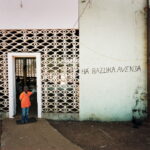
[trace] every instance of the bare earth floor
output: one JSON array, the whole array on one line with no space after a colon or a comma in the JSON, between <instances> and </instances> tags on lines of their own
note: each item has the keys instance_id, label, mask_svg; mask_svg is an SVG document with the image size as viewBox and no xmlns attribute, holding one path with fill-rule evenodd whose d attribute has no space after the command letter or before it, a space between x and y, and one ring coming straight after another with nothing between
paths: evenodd
<instances>
[{"instance_id":1,"label":"bare earth floor","mask_svg":"<svg viewBox=\"0 0 150 150\"><path fill-rule=\"evenodd\" d=\"M16 125L15 120L7 119L3 121L3 129L1 145L0 149L3 150L43 150L101 150L150 150L150 121L146 121L139 129L132 128L132 123L111 123L89 122L84 122L62 121L52 121L40 120L35 123L31 124L21 125ZM1 121L0 123L0 135L1 133Z\"/></svg>"},{"instance_id":2,"label":"bare earth floor","mask_svg":"<svg viewBox=\"0 0 150 150\"><path fill-rule=\"evenodd\" d=\"M0 150L1 150L1 140L2 128L2 121L0 119Z\"/></svg>"},{"instance_id":3,"label":"bare earth floor","mask_svg":"<svg viewBox=\"0 0 150 150\"><path fill-rule=\"evenodd\" d=\"M1 146L1 150L82 150L79 146L75 145L62 135L45 120L43 119L41 119L34 123L25 124L21 125L17 125L15 119L6 119L2 121L2 127Z\"/></svg>"},{"instance_id":4,"label":"bare earth floor","mask_svg":"<svg viewBox=\"0 0 150 150\"><path fill-rule=\"evenodd\" d=\"M138 129L132 128L132 123L109 123L89 122L67 122L49 121L49 123L68 139L74 143L78 145L85 150L150 150L150 122L146 122Z\"/></svg>"}]
</instances>

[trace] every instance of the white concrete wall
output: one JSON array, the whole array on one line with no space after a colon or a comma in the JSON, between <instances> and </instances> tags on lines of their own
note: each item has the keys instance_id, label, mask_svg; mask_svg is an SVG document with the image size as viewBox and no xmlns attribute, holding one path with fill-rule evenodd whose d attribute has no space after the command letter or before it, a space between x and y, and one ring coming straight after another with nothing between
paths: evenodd
<instances>
[{"instance_id":1,"label":"white concrete wall","mask_svg":"<svg viewBox=\"0 0 150 150\"><path fill-rule=\"evenodd\" d=\"M78 20L77 22L78 16L78 0L0 0L0 29L40 29L44 28L49 29L55 29L78 28ZM21 1L22 3L22 8L21 5Z\"/></svg>"},{"instance_id":2,"label":"white concrete wall","mask_svg":"<svg viewBox=\"0 0 150 150\"><path fill-rule=\"evenodd\" d=\"M80 0L80 69L81 73L80 78L80 120L90 120L113 121L122 121L131 120L132 116L132 109L134 106L137 99L141 100L141 95L145 96L147 91L147 87L146 56L146 44L146 13L143 8L146 7L146 0L85 0L84 4ZM98 68L99 72L92 72L92 68L94 70ZM106 72L105 67L111 67ZM146 106L146 98L144 98L144 102Z\"/></svg>"}]
</instances>

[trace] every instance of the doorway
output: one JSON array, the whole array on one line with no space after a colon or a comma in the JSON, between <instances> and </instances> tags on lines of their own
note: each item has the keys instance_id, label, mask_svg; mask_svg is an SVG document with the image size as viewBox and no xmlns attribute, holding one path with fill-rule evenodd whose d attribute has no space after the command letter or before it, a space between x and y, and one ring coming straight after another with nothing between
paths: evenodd
<instances>
[{"instance_id":1,"label":"doorway","mask_svg":"<svg viewBox=\"0 0 150 150\"><path fill-rule=\"evenodd\" d=\"M8 74L9 94L9 118L13 118L15 115L20 113L21 112L19 99L19 95L25 85L27 85L30 91L31 90L34 88L36 92L35 93L31 98L32 107L31 108L31 115L33 115L37 114L38 118L41 118L42 109L41 94L41 54L39 53L8 53Z\"/></svg>"},{"instance_id":2,"label":"doorway","mask_svg":"<svg viewBox=\"0 0 150 150\"><path fill-rule=\"evenodd\" d=\"M30 98L31 102L30 112L30 116L32 116L36 117L37 115L37 100L36 83L36 59L35 57L31 58L21 57L16 57L15 60L15 71L16 87L16 115L21 115L21 104L19 98L19 97L22 92L24 88L24 86L27 86L29 90L30 91L34 90L35 91L31 96Z\"/></svg>"}]
</instances>

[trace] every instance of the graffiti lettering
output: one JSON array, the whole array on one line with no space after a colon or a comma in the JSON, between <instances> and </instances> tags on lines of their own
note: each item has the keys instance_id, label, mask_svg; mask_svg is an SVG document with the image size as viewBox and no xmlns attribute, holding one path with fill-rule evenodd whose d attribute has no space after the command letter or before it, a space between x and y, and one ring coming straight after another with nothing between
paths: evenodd
<instances>
[{"instance_id":1,"label":"graffiti lettering","mask_svg":"<svg viewBox=\"0 0 150 150\"><path fill-rule=\"evenodd\" d=\"M87 75L88 74L99 74L114 73L120 73L135 72L141 72L141 67L139 66L121 66L117 67L111 66L113 67L106 67L92 68L87 68L81 69L81 74Z\"/></svg>"}]
</instances>

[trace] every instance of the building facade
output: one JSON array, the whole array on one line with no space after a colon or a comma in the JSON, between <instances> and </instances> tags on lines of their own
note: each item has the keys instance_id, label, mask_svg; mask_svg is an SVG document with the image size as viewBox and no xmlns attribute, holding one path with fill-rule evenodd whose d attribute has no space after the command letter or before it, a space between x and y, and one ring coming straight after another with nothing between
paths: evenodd
<instances>
[{"instance_id":1,"label":"building facade","mask_svg":"<svg viewBox=\"0 0 150 150\"><path fill-rule=\"evenodd\" d=\"M147 6L147 0L86 0L45 0L41 2L40 0L14 0L13 2L9 0L0 0L3 5L0 5L0 18L1 22L0 27L0 110L3 117L8 117L12 118L16 113L17 102L16 93L16 73L15 64L17 58L35 58L36 64L37 117L47 118L61 120L87 120L110 121L127 121L132 119L134 106L139 103L140 109L146 111L147 107L147 35L147 12L145 9Z\"/></svg>"}]
</instances>

